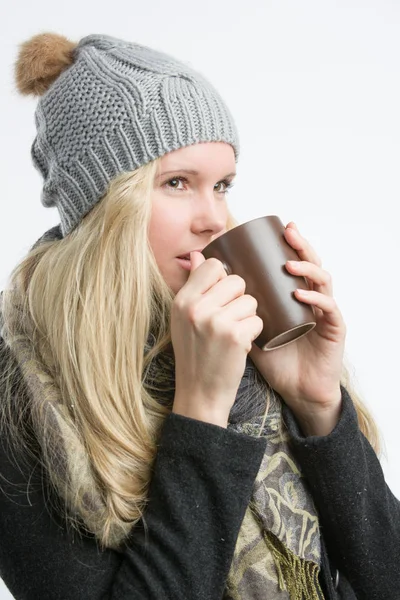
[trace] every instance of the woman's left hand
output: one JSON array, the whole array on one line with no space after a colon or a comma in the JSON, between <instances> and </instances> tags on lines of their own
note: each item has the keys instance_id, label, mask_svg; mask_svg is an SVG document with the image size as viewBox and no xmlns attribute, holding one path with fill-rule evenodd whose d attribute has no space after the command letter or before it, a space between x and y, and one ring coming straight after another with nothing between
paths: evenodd
<instances>
[{"instance_id":1,"label":"woman's left hand","mask_svg":"<svg viewBox=\"0 0 400 600\"><path fill-rule=\"evenodd\" d=\"M263 351L254 344L249 355L258 369L274 390L278 392L293 411L309 434L323 435L331 431L339 418L341 402L340 380L342 371L346 332L346 325L333 297L332 283L330 274L322 269L320 259L309 243L301 236L295 224L290 221L285 230L285 239L298 253L300 260L285 264L289 273L306 277L310 290L302 293L296 289L296 298L302 302L313 305L316 316L316 325L312 331L287 345L272 351Z\"/></svg>"}]
</instances>

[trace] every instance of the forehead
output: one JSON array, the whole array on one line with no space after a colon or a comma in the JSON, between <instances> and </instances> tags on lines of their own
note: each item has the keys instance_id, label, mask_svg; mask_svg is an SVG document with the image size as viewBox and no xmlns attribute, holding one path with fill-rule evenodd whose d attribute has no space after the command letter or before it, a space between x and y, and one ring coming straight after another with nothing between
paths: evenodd
<instances>
[{"instance_id":1,"label":"forehead","mask_svg":"<svg viewBox=\"0 0 400 600\"><path fill-rule=\"evenodd\" d=\"M159 172L179 170L185 170L195 176L206 173L229 169L225 172L235 172L235 161L234 150L229 144L222 142L207 142L194 144L165 154L160 160L159 165Z\"/></svg>"}]
</instances>

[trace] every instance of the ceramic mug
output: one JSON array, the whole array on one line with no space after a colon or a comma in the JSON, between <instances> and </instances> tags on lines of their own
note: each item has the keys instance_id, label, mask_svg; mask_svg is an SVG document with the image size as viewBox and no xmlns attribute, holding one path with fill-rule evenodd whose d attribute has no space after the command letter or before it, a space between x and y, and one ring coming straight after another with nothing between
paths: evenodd
<instances>
[{"instance_id":1,"label":"ceramic mug","mask_svg":"<svg viewBox=\"0 0 400 600\"><path fill-rule=\"evenodd\" d=\"M285 266L286 260L300 260L296 251L289 245L284 236L285 226L277 215L267 215L239 225L218 237L203 249L202 253L206 259L214 257L222 262L228 275L233 273L242 277L246 283L245 293L253 296L258 301L257 314L262 320L264 325L262 332L253 342L264 351L272 350L286 345L311 331L316 325L315 313L312 306L301 302L294 295L295 288L310 289L304 276L297 276L288 272Z\"/></svg>"}]
</instances>

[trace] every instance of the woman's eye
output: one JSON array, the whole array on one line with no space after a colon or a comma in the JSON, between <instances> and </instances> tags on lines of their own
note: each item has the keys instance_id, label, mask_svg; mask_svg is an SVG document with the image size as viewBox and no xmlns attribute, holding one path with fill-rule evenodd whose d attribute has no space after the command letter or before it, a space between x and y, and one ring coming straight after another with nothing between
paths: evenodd
<instances>
[{"instance_id":1,"label":"woman's eye","mask_svg":"<svg viewBox=\"0 0 400 600\"><path fill-rule=\"evenodd\" d=\"M223 185L225 186L225 189L222 188L222 189L216 191L224 192L227 191L227 190L229 186L227 186L226 182L222 181L218 183L217 182L216 187Z\"/></svg>"},{"instance_id":2,"label":"woman's eye","mask_svg":"<svg viewBox=\"0 0 400 600\"><path fill-rule=\"evenodd\" d=\"M227 194L234 184L233 181L229 180L224 180L215 185L217 185L217 186L222 184L224 187L224 189L220 190L220 192L218 193Z\"/></svg>"},{"instance_id":3,"label":"woman's eye","mask_svg":"<svg viewBox=\"0 0 400 600\"><path fill-rule=\"evenodd\" d=\"M165 183L173 189L181 189L183 188L179 188L173 183L178 183L178 184L183 182L183 178L178 177L174 177L176 178L171 179Z\"/></svg>"}]
</instances>

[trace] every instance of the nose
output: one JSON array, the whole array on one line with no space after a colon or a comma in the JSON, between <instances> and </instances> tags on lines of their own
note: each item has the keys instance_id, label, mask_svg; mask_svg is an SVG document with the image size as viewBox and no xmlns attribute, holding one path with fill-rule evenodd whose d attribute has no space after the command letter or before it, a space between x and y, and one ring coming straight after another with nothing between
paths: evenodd
<instances>
[{"instance_id":1,"label":"nose","mask_svg":"<svg viewBox=\"0 0 400 600\"><path fill-rule=\"evenodd\" d=\"M191 225L192 233L201 234L215 235L219 233L226 227L227 217L227 209L226 202L223 197L221 199L221 194L212 191L211 193L205 192L197 195L195 199Z\"/></svg>"}]
</instances>

